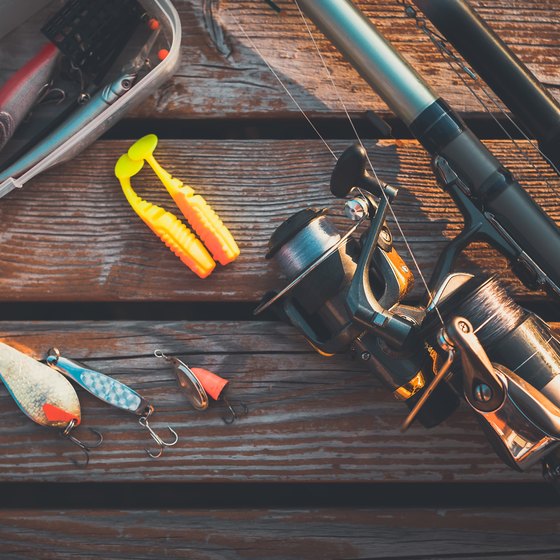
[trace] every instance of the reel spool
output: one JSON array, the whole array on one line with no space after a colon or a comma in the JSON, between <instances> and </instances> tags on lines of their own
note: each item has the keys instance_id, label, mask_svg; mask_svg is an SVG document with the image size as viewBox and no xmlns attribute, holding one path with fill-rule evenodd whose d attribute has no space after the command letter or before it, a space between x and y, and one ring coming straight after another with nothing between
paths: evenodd
<instances>
[{"instance_id":1,"label":"reel spool","mask_svg":"<svg viewBox=\"0 0 560 560\"><path fill-rule=\"evenodd\" d=\"M447 353L446 367L461 371L451 381L457 392L461 393L476 414L487 437L502 460L512 468L522 471L542 460L546 477L560 490L560 344L546 323L514 302L500 283L494 278L481 281L467 275L450 275L463 277L451 290L442 289L438 294L439 300L431 303L422 330L423 334ZM421 401L402 425L407 428L422 405ZM444 377L437 373L435 384ZM424 393L428 394L434 387L428 387Z\"/></svg>"},{"instance_id":2,"label":"reel spool","mask_svg":"<svg viewBox=\"0 0 560 560\"><path fill-rule=\"evenodd\" d=\"M431 304L422 329L427 337L433 339L433 333L441 324L435 310L436 306L445 323L452 316L465 317L472 325L475 333L491 362L503 365L536 388L560 408L560 343L551 331L549 326L536 315L524 309L511 298L501 283L495 277L481 280L468 275L461 275L466 281L452 292L444 295L436 304Z\"/></svg>"}]
</instances>

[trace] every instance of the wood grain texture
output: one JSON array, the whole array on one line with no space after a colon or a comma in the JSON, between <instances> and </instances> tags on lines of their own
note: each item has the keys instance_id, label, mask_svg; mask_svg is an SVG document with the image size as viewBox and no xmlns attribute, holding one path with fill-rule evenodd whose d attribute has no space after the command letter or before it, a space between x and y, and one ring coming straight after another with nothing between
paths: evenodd
<instances>
[{"instance_id":1,"label":"wood grain texture","mask_svg":"<svg viewBox=\"0 0 560 560\"><path fill-rule=\"evenodd\" d=\"M61 560L80 558L128 559L143 560L167 558L197 560L280 559L284 560L347 559L353 558L418 560L423 559L498 559L502 558L555 560L560 553L558 512L556 508L468 509L365 509L353 510L327 509L279 510L273 509L113 511L41 511L17 510L0 512L0 537L2 541L2 557L8 560L46 560L55 557Z\"/></svg>"},{"instance_id":2,"label":"wood grain texture","mask_svg":"<svg viewBox=\"0 0 560 560\"><path fill-rule=\"evenodd\" d=\"M334 161L319 141L190 141L166 140L159 144L156 155L165 167L203 194L229 227L241 247L240 259L226 267L220 267L206 280L197 279L161 242L130 209L112 172L118 156L127 149L131 141L103 141L95 144L70 163L45 173L19 191L13 192L0 204L0 269L0 301L256 301L267 291L285 285L276 267L264 259L270 234L292 213L309 206L333 208L333 216L341 216L343 205L329 194L328 183ZM401 189L393 208L424 275L427 279L448 239L458 234L462 226L461 216L450 200L436 185L426 152L413 140L368 143L373 164L382 178ZM560 179L535 155L529 165L508 141L492 141L487 143L555 221L560 222ZM499 273L518 296L528 293L512 276L504 259L483 244L477 244L468 250L456 269L476 273ZM150 170L143 170L132 182L141 196L174 212L179 212L166 192ZM412 268L411 259L394 225L398 250ZM350 144L351 140L331 142L338 154ZM417 274L415 298L424 292ZM341 228L349 227L346 219L333 218Z\"/></svg>"},{"instance_id":3,"label":"wood grain texture","mask_svg":"<svg viewBox=\"0 0 560 560\"><path fill-rule=\"evenodd\" d=\"M168 424L178 431L182 440L159 460L148 459L143 449L151 440L132 415L112 408L79 389L83 422L77 437L92 438L85 427L97 428L106 436L102 447L93 451L90 465L85 469L73 465L71 459L81 460L80 452L50 429L36 426L21 413L3 388L0 393L0 481L105 482L403 482L515 482L540 480L539 468L524 474L514 472L500 462L465 406L447 422L429 431L416 424L404 435L398 429L407 410L402 403L394 401L385 388L359 364L344 356L327 359L316 354L293 328L275 323L249 322L74 322L2 323L3 340L40 358L54 344L65 354L130 385L154 404L157 410L151 423L158 432ZM230 380L229 398L242 400L250 406L250 415L229 426L222 423L220 406L215 403L204 413L194 411L180 390L167 363L152 356L155 348L180 357L191 365L204 367Z\"/></svg>"},{"instance_id":4,"label":"wood grain texture","mask_svg":"<svg viewBox=\"0 0 560 560\"><path fill-rule=\"evenodd\" d=\"M176 0L183 27L182 64L176 76L132 114L137 117L192 118L217 117L259 117L297 114L298 110L267 67L263 57L280 77L303 109L313 114L340 115L343 111L338 95L331 85L294 3L281 0L282 14L277 14L261 0ZM560 17L556 0L474 0L473 5L511 48L544 83L560 85L558 66L560 58ZM403 12L403 8L394 0L358 0L357 4L431 86L457 110L468 113L483 111L478 101L467 92L459 77L453 72L432 43ZM340 94L350 112L355 113L370 109L386 113L386 106L314 27L313 33L331 71ZM552 93L560 99L560 89L552 88Z\"/></svg>"}]
</instances>

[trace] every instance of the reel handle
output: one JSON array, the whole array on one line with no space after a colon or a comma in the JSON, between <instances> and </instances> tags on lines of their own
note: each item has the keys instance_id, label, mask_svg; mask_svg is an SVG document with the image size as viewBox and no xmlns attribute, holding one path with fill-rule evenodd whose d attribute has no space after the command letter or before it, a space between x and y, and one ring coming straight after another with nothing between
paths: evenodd
<instances>
[{"instance_id":1,"label":"reel handle","mask_svg":"<svg viewBox=\"0 0 560 560\"><path fill-rule=\"evenodd\" d=\"M367 191L377 197L381 198L387 185L383 183L371 175L366 169L368 162L367 152L361 144L354 144L345 150L338 160L331 175L330 186L331 193L338 198L345 198L350 192L352 188L356 187Z\"/></svg>"}]
</instances>

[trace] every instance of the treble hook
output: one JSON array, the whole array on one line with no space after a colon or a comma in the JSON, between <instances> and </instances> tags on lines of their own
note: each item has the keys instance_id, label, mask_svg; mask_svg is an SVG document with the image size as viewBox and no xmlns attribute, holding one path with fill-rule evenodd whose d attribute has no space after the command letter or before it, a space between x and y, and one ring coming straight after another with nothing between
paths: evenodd
<instances>
[{"instance_id":1,"label":"treble hook","mask_svg":"<svg viewBox=\"0 0 560 560\"><path fill-rule=\"evenodd\" d=\"M146 453L152 458L159 458L163 453L165 447L169 447L173 446L177 443L179 438L177 433L169 426L167 427L174 437L174 440L171 442L166 442L153 430L149 424L148 419L154 411L154 407L150 405L146 411L145 414L140 417L138 421L141 426L147 429L151 437L152 437L159 447L159 452L153 454L149 449L145 449Z\"/></svg>"},{"instance_id":2,"label":"treble hook","mask_svg":"<svg viewBox=\"0 0 560 560\"><path fill-rule=\"evenodd\" d=\"M229 425L239 418L244 416L248 414L249 412L248 406L244 402L237 403L232 405L226 398L222 397L221 396L221 400L225 406L226 410L230 413L222 417L223 422ZM240 412L235 411L236 407L240 409Z\"/></svg>"},{"instance_id":3,"label":"treble hook","mask_svg":"<svg viewBox=\"0 0 560 560\"><path fill-rule=\"evenodd\" d=\"M89 452L94 449L100 446L103 442L103 435L98 431L94 429L90 428L88 429L98 437L98 441L92 444L87 444L83 442L73 435L71 434L72 430L76 427L77 423L76 419L72 419L66 427L65 429L60 432L61 436L64 437L80 448L84 453L86 457L86 462L82 465L84 468L88 466L90 457ZM78 465L77 461L71 460L77 465Z\"/></svg>"}]
</instances>

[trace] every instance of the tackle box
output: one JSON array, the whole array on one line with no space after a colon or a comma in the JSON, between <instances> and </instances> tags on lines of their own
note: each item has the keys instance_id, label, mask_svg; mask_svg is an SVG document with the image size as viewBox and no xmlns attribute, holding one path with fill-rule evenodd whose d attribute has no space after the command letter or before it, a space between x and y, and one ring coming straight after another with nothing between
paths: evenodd
<instances>
[{"instance_id":1,"label":"tackle box","mask_svg":"<svg viewBox=\"0 0 560 560\"><path fill-rule=\"evenodd\" d=\"M48 168L71 159L102 135L131 109L144 100L175 73L180 61L181 27L177 11L169 0L139 0L141 6L150 17L156 19L161 26L160 34L168 52L167 56L155 64L119 98L90 120L63 143L53 149L21 173L6 173L32 151L32 146L25 155L16 151L7 165L0 157L0 198L15 188L21 188L31 179ZM0 13L14 15L6 22L22 22L14 29L6 29L6 25L0 28L0 87L39 50L41 45L46 43L46 39L40 30L43 24L65 4L63 0L40 1L0 0ZM27 132L18 129L13 139L15 144L19 143L25 146ZM22 129L33 130L33 126L26 124ZM73 114L60 123L64 125ZM28 17L23 12L28 9Z\"/></svg>"}]
</instances>

